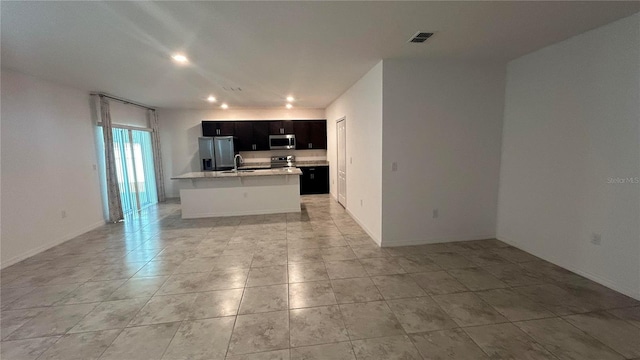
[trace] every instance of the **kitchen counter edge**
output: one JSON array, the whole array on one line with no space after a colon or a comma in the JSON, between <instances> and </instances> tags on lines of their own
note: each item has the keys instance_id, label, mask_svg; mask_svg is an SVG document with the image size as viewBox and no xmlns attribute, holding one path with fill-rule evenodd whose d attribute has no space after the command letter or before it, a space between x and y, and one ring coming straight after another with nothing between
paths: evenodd
<instances>
[{"instance_id":1,"label":"kitchen counter edge","mask_svg":"<svg viewBox=\"0 0 640 360\"><path fill-rule=\"evenodd\" d=\"M228 172L222 171L192 172L187 173L170 178L173 180L209 179L226 178L246 177L265 176L274 176L295 175L299 176L302 175L302 171L297 168L280 168L276 169L262 169L251 171Z\"/></svg>"}]
</instances>

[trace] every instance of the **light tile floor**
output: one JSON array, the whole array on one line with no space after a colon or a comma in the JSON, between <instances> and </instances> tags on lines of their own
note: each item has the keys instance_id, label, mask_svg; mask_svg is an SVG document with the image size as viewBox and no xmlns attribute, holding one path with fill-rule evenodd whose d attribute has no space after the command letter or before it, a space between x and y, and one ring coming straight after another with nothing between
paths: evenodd
<instances>
[{"instance_id":1,"label":"light tile floor","mask_svg":"<svg viewBox=\"0 0 640 360\"><path fill-rule=\"evenodd\" d=\"M181 220L178 204L162 204L120 224L108 225L83 235L1 271L1 359L328 359L605 359L640 358L640 303L494 239L396 248L378 248L340 206L327 196L305 196L303 213L192 220Z\"/></svg>"}]
</instances>

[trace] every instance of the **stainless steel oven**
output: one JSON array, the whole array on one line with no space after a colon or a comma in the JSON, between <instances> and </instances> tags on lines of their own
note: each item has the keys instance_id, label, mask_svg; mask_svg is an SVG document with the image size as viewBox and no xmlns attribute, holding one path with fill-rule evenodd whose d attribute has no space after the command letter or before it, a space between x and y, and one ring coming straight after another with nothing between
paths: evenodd
<instances>
[{"instance_id":1,"label":"stainless steel oven","mask_svg":"<svg viewBox=\"0 0 640 360\"><path fill-rule=\"evenodd\" d=\"M288 150L296 148L296 142L295 135L269 135L269 145L271 150L287 149Z\"/></svg>"},{"instance_id":2,"label":"stainless steel oven","mask_svg":"<svg viewBox=\"0 0 640 360\"><path fill-rule=\"evenodd\" d=\"M288 155L284 156L272 156L271 159L271 168L279 168L292 167L296 167L295 160L295 156L293 155Z\"/></svg>"}]
</instances>

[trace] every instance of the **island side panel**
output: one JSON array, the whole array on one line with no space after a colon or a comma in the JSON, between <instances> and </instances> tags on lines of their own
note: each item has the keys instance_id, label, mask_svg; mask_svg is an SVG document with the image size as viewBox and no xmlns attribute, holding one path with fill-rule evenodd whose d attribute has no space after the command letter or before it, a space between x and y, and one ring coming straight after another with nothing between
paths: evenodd
<instances>
[{"instance_id":1,"label":"island side panel","mask_svg":"<svg viewBox=\"0 0 640 360\"><path fill-rule=\"evenodd\" d=\"M195 218L264 214L301 212L299 175L282 175L280 176L263 176L195 179L190 181L183 181L180 192L182 212L182 219Z\"/></svg>"}]
</instances>

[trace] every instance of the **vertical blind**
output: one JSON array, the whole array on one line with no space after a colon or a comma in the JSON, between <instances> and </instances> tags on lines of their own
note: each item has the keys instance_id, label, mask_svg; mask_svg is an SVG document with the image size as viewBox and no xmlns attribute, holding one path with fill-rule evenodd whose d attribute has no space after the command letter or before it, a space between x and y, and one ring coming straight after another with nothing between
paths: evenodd
<instances>
[{"instance_id":1,"label":"vertical blind","mask_svg":"<svg viewBox=\"0 0 640 360\"><path fill-rule=\"evenodd\" d=\"M134 160L136 163L138 183L138 191L141 207L143 207L157 203L158 201L155 177L154 163L152 146L151 133L146 131L132 130L134 156Z\"/></svg>"},{"instance_id":2,"label":"vertical blind","mask_svg":"<svg viewBox=\"0 0 640 360\"><path fill-rule=\"evenodd\" d=\"M153 153L151 142L151 134L147 131L143 131L113 127L114 152L115 156L118 181L123 209L123 213L127 214L138 210L150 205L157 203L157 197Z\"/></svg>"}]
</instances>

